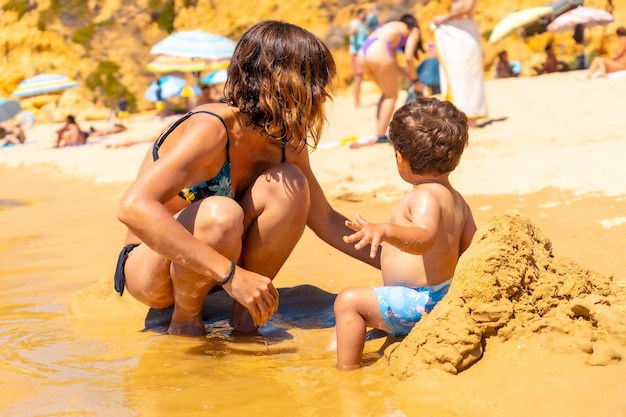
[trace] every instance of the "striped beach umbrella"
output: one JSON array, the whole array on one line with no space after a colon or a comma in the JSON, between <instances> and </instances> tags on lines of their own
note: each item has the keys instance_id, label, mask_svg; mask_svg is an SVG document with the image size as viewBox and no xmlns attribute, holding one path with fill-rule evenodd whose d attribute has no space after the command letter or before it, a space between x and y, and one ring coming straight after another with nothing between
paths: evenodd
<instances>
[{"instance_id":1,"label":"striped beach umbrella","mask_svg":"<svg viewBox=\"0 0 626 417\"><path fill-rule=\"evenodd\" d=\"M78 86L78 82L75 81L64 75L52 74L41 74L26 79L18 85L17 89L12 92L12 95L16 97L23 97L34 96L42 94L58 92L74 87Z\"/></svg>"},{"instance_id":2,"label":"striped beach umbrella","mask_svg":"<svg viewBox=\"0 0 626 417\"><path fill-rule=\"evenodd\" d=\"M147 65L147 69L152 72L158 73L177 72L193 72L214 71L228 66L229 62L228 60L212 62L205 60L207 59L184 57L177 57L164 55L160 55Z\"/></svg>"},{"instance_id":3,"label":"striped beach umbrella","mask_svg":"<svg viewBox=\"0 0 626 417\"><path fill-rule=\"evenodd\" d=\"M151 53L155 55L163 55L194 58L202 58L213 61L227 60L230 59L235 49L236 43L228 38L220 35L212 34L198 29L196 30L175 32L159 42L151 48Z\"/></svg>"}]
</instances>

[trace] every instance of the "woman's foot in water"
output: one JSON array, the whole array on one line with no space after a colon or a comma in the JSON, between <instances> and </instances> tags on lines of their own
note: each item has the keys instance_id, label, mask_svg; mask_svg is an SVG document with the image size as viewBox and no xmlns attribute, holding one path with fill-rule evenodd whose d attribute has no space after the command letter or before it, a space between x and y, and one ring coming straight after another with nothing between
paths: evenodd
<instances>
[{"instance_id":1,"label":"woman's foot in water","mask_svg":"<svg viewBox=\"0 0 626 417\"><path fill-rule=\"evenodd\" d=\"M201 311L197 314L192 315L181 312L179 308L174 308L174 310L170 324L168 329L168 333L174 335L179 335L195 337L206 336L206 329L202 317Z\"/></svg>"}]
</instances>

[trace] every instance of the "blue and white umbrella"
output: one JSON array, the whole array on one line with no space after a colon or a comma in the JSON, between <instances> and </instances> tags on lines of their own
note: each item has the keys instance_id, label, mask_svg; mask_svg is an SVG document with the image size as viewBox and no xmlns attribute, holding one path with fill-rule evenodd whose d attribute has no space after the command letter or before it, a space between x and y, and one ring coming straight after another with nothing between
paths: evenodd
<instances>
[{"instance_id":1,"label":"blue and white umbrella","mask_svg":"<svg viewBox=\"0 0 626 417\"><path fill-rule=\"evenodd\" d=\"M200 83L205 85L209 85L222 84L226 82L227 78L227 69L222 69L208 74L202 78L201 77Z\"/></svg>"},{"instance_id":2,"label":"blue and white umbrella","mask_svg":"<svg viewBox=\"0 0 626 417\"><path fill-rule=\"evenodd\" d=\"M151 53L156 55L160 54L179 57L202 58L213 61L227 60L231 58L236 45L234 41L224 36L208 33L201 30L193 30L176 32L157 43L151 49Z\"/></svg>"},{"instance_id":3,"label":"blue and white umbrella","mask_svg":"<svg viewBox=\"0 0 626 417\"><path fill-rule=\"evenodd\" d=\"M168 75L166 76L160 77L161 93L162 99L166 99L181 96L187 84L185 80L179 77ZM151 102L157 102L157 81L154 81L149 87L144 94L144 97ZM200 90L196 88L193 93L199 94Z\"/></svg>"},{"instance_id":4,"label":"blue and white umbrella","mask_svg":"<svg viewBox=\"0 0 626 417\"><path fill-rule=\"evenodd\" d=\"M74 87L78 86L78 82L75 81L64 75L52 74L39 74L39 75L32 77L26 79L19 84L16 90L12 92L12 95L16 97L23 97L34 96L42 94L58 92Z\"/></svg>"},{"instance_id":5,"label":"blue and white umbrella","mask_svg":"<svg viewBox=\"0 0 626 417\"><path fill-rule=\"evenodd\" d=\"M4 122L9 120L16 116L21 110L21 106L19 101L7 99L0 99L0 122Z\"/></svg>"}]
</instances>

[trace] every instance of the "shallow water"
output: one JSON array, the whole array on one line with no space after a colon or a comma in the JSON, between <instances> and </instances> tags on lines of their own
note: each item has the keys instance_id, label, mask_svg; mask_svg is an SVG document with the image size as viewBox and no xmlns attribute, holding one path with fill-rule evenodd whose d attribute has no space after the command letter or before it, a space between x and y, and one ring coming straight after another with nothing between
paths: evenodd
<instances>
[{"instance_id":1,"label":"shallow water","mask_svg":"<svg viewBox=\"0 0 626 417\"><path fill-rule=\"evenodd\" d=\"M338 373L334 367L334 354L325 352L324 347L332 330L332 316L327 307L334 296L309 285L290 290L281 289L284 305L270 323L261 329L262 337L234 337L226 319L218 315L206 323L209 334L206 338L187 338L171 336L155 331L144 331L122 322L117 332L111 320L90 320L88 326L79 312L100 314L98 303L90 294L70 288L76 295L67 302L58 296L69 288L35 269L18 271L0 268L0 373L6 395L0 401L0 416L169 416L173 415L206 416L280 415L287 412L302 416L403 416L412 414L403 411L394 393L393 379L387 376L376 352L383 340L368 342L366 359L371 365L350 373ZM317 297L307 308L299 305L300 296ZM307 310L316 302L327 303L316 315ZM228 298L217 294L218 307Z\"/></svg>"},{"instance_id":2,"label":"shallow water","mask_svg":"<svg viewBox=\"0 0 626 417\"><path fill-rule=\"evenodd\" d=\"M122 187L116 184L95 187L65 178L42 176L34 191L22 187L32 173L8 169L11 174L3 187L2 198L9 202L0 213L0 402L0 416L22 417L111 416L278 416L287 413L303 416L398 416L411 415L395 393L394 379L388 376L386 367L376 352L382 343L381 339L367 343L367 367L350 373L340 373L335 368L335 355L324 350L332 330L333 320L331 307L334 295L319 288L299 284L330 273L320 260L330 259L316 249L314 264L298 261L309 257L296 256L278 281L281 298L280 310L261 331L263 336L254 338L234 338L227 323L230 301L218 293L214 308L205 310L212 318L206 322L210 334L205 338L174 337L154 331L142 331L147 310L128 295L120 298L112 288L112 274L124 229L114 216ZM314 281L335 293L342 285L328 286L329 279ZM38 201L22 205L12 203L28 201L29 195L38 195ZM323 272L315 271L318 263Z\"/></svg>"}]
</instances>

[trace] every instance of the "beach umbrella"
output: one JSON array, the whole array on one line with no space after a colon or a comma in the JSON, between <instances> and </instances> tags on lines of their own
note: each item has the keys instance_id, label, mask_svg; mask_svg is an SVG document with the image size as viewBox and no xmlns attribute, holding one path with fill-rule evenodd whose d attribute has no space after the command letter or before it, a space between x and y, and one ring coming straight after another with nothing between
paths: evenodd
<instances>
[{"instance_id":1,"label":"beach umbrella","mask_svg":"<svg viewBox=\"0 0 626 417\"><path fill-rule=\"evenodd\" d=\"M159 54L173 56L195 58L202 58L213 61L221 61L230 59L234 51L236 44L233 40L223 36L209 33L198 29L196 30L175 32L159 42L151 48L151 53L155 55Z\"/></svg>"},{"instance_id":2,"label":"beach umbrella","mask_svg":"<svg viewBox=\"0 0 626 417\"><path fill-rule=\"evenodd\" d=\"M614 18L611 14L604 10L587 7L579 7L562 14L553 20L547 27L548 31L553 32L560 32L574 29L578 24L585 28L592 27L598 25L604 25L613 22Z\"/></svg>"},{"instance_id":3,"label":"beach umbrella","mask_svg":"<svg viewBox=\"0 0 626 417\"><path fill-rule=\"evenodd\" d=\"M227 78L227 69L220 69L222 70L215 71L206 75L200 80L201 84L208 85L222 84L226 82Z\"/></svg>"},{"instance_id":4,"label":"beach umbrella","mask_svg":"<svg viewBox=\"0 0 626 417\"><path fill-rule=\"evenodd\" d=\"M604 10L587 7L578 7L563 14L552 21L547 28L549 32L562 32L575 29L577 27L587 28L599 25L604 25L613 22L614 18L611 14ZM585 51L584 35L582 37L581 43L582 42L584 66L586 69L588 66L588 60Z\"/></svg>"},{"instance_id":5,"label":"beach umbrella","mask_svg":"<svg viewBox=\"0 0 626 417\"><path fill-rule=\"evenodd\" d=\"M183 87L183 88L178 95L179 96L185 98L190 98L201 94L202 90L199 87L188 84Z\"/></svg>"},{"instance_id":6,"label":"beach umbrella","mask_svg":"<svg viewBox=\"0 0 626 417\"><path fill-rule=\"evenodd\" d=\"M514 32L537 21L541 18L550 14L553 13L553 8L546 6L541 7L535 7L521 10L516 12L510 13L503 19L497 23L493 29L489 38L489 43L494 44Z\"/></svg>"},{"instance_id":7,"label":"beach umbrella","mask_svg":"<svg viewBox=\"0 0 626 417\"><path fill-rule=\"evenodd\" d=\"M7 99L0 99L0 122L4 122L9 120L16 116L21 110L21 106L19 101Z\"/></svg>"},{"instance_id":8,"label":"beach umbrella","mask_svg":"<svg viewBox=\"0 0 626 417\"><path fill-rule=\"evenodd\" d=\"M543 33L547 31L547 25L555 18L570 10L583 5L584 0L558 0L551 3L544 5L553 9L552 13L541 18L535 22L525 26L521 33L521 37L529 37L534 35Z\"/></svg>"},{"instance_id":9,"label":"beach umbrella","mask_svg":"<svg viewBox=\"0 0 626 417\"><path fill-rule=\"evenodd\" d=\"M17 89L12 92L12 95L16 97L25 97L58 92L77 86L77 82L64 75L52 74L41 74L26 79L18 85Z\"/></svg>"},{"instance_id":10,"label":"beach umbrella","mask_svg":"<svg viewBox=\"0 0 626 417\"><path fill-rule=\"evenodd\" d=\"M152 72L158 73L177 72L191 72L214 71L228 66L229 62L228 60L223 61L211 62L205 59L200 58L180 57L161 55L157 57L147 65L147 69Z\"/></svg>"},{"instance_id":11,"label":"beach umbrella","mask_svg":"<svg viewBox=\"0 0 626 417\"><path fill-rule=\"evenodd\" d=\"M160 77L161 91L161 95L163 99L181 96L183 92L188 93L185 89L187 82L183 79L179 77L170 75ZM157 81L154 81L149 87L144 94L144 97L151 102L157 102ZM198 94L201 92L196 86L193 92Z\"/></svg>"}]
</instances>

